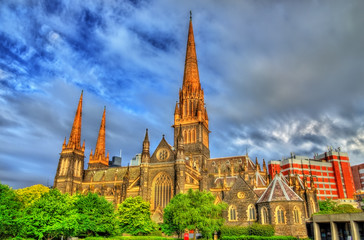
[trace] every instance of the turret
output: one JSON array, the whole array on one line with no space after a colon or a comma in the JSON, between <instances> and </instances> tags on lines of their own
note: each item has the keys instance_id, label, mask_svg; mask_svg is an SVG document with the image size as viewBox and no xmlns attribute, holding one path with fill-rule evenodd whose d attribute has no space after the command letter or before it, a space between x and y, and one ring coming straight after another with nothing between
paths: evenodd
<instances>
[{"instance_id":1,"label":"turret","mask_svg":"<svg viewBox=\"0 0 364 240\"><path fill-rule=\"evenodd\" d=\"M146 129L145 137L143 142L143 146L141 159L141 163L149 163L150 161L150 145L148 133L148 129Z\"/></svg>"}]
</instances>

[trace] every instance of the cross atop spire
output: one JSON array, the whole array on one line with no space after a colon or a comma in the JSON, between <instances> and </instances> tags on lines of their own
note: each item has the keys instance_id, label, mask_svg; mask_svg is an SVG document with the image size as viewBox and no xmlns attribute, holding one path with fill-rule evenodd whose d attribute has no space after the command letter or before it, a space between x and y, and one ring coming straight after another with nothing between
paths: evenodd
<instances>
[{"instance_id":1,"label":"cross atop spire","mask_svg":"<svg viewBox=\"0 0 364 240\"><path fill-rule=\"evenodd\" d=\"M67 148L71 148L80 150L82 149L81 144L81 133L82 113L82 106L83 94L83 90L82 90L77 110L75 116L72 128L70 135L69 141L67 145Z\"/></svg>"}]
</instances>

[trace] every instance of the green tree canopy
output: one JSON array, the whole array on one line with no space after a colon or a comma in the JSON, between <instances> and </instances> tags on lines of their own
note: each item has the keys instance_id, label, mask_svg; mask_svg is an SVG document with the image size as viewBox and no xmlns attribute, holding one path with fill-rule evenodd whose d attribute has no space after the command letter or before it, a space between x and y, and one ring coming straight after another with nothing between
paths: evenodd
<instances>
[{"instance_id":1,"label":"green tree canopy","mask_svg":"<svg viewBox=\"0 0 364 240\"><path fill-rule=\"evenodd\" d=\"M355 208L353 205L347 204L339 204L336 202L330 199L327 199L323 201L319 201L319 205L320 211L316 214L330 214L345 213L349 213L362 212L362 210L360 209Z\"/></svg>"},{"instance_id":2,"label":"green tree canopy","mask_svg":"<svg viewBox=\"0 0 364 240\"><path fill-rule=\"evenodd\" d=\"M41 198L25 209L22 219L22 226L23 226L21 235L24 237L29 237L41 239L43 238L50 239L62 236L72 236L76 232L78 224L77 221L78 216L73 203L73 198L66 194L62 194L56 189L52 189L47 193L43 194Z\"/></svg>"},{"instance_id":3,"label":"green tree canopy","mask_svg":"<svg viewBox=\"0 0 364 240\"><path fill-rule=\"evenodd\" d=\"M118 218L120 229L123 232L128 233L134 235L146 235L150 233L156 229L156 225L151 219L150 214L151 216L150 209L150 203L145 201L139 196L135 197L129 197L119 205L118 212Z\"/></svg>"},{"instance_id":4,"label":"green tree canopy","mask_svg":"<svg viewBox=\"0 0 364 240\"><path fill-rule=\"evenodd\" d=\"M115 220L114 207L112 203L107 201L104 197L101 197L96 194L88 193L88 195L81 195L79 194L74 197L75 199L74 205L78 216L78 236L99 236L97 235L105 236L110 235L114 232L115 226Z\"/></svg>"},{"instance_id":5,"label":"green tree canopy","mask_svg":"<svg viewBox=\"0 0 364 240\"><path fill-rule=\"evenodd\" d=\"M175 232L180 235L185 229L199 231L206 237L212 237L213 232L218 230L223 225L224 221L222 215L222 211L228 206L224 203L214 204L215 198L210 192L203 192L190 190L185 194L177 194L164 209L164 213L163 220L164 218L163 230L168 234Z\"/></svg>"},{"instance_id":6,"label":"green tree canopy","mask_svg":"<svg viewBox=\"0 0 364 240\"><path fill-rule=\"evenodd\" d=\"M0 183L0 239L16 236L19 230L18 218L20 215L20 209L22 206L21 202L18 199L14 191L7 186Z\"/></svg>"},{"instance_id":7,"label":"green tree canopy","mask_svg":"<svg viewBox=\"0 0 364 240\"><path fill-rule=\"evenodd\" d=\"M24 207L27 207L32 204L39 199L43 194L48 193L50 189L44 185L38 184L39 185L34 185L30 187L25 188L16 190L16 194L17 194L19 200L23 203Z\"/></svg>"}]
</instances>

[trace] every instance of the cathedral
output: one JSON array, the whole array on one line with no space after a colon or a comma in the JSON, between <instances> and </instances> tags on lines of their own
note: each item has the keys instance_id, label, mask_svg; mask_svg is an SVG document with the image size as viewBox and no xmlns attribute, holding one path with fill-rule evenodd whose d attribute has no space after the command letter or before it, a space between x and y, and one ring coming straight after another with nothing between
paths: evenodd
<instances>
[{"instance_id":1,"label":"cathedral","mask_svg":"<svg viewBox=\"0 0 364 240\"><path fill-rule=\"evenodd\" d=\"M141 162L139 166L117 167L109 167L109 155L105 150L105 108L103 113L98 137L95 149L90 153L87 169L84 169L85 149L85 142L81 143L81 129L83 92L81 94L69 139L65 138L60 156L54 183L54 187L65 193L73 194L77 192L84 193L90 192L99 194L115 204L121 203L128 197L140 196L151 204L152 219L156 222L161 222L163 218L163 209L176 194L185 192L189 189L204 191L209 191L216 196L216 204L223 201L228 204L228 208L223 213L226 225L238 225L245 226L256 223L273 225L277 235L290 235L300 237L307 237L311 215L318 211L317 192L314 183L308 187L306 179L314 181L309 175L302 179L292 173L287 176L277 173L273 179L268 174L267 167L265 162L260 166L257 159L253 160L247 155L219 158L210 158L209 141L209 121L204 99L204 92L200 83L192 22L190 17L189 25L186 54L182 87L179 91L179 100L176 104L174 115L174 142L169 144L163 136L155 151L151 152L147 128L142 145Z\"/></svg>"}]
</instances>

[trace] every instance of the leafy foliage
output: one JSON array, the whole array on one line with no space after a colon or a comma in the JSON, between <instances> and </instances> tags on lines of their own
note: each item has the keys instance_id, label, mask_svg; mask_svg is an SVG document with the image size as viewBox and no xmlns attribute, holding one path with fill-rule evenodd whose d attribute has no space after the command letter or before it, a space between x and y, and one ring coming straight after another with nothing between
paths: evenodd
<instances>
[{"instance_id":1,"label":"leafy foliage","mask_svg":"<svg viewBox=\"0 0 364 240\"><path fill-rule=\"evenodd\" d=\"M315 214L332 214L347 213L351 213L362 212L362 210L358 209L353 206L349 204L340 204L340 205L336 202L335 202L330 199L327 199L323 201L319 201L319 203L320 211L317 213Z\"/></svg>"},{"instance_id":2,"label":"leafy foliage","mask_svg":"<svg viewBox=\"0 0 364 240\"><path fill-rule=\"evenodd\" d=\"M54 189L45 194L26 209L22 219L22 236L37 238L39 239L44 238L51 239L55 237L66 236L71 236L76 232L78 224L77 223L77 216L73 203L73 199L67 194L61 194L58 190Z\"/></svg>"},{"instance_id":3,"label":"leafy foliage","mask_svg":"<svg viewBox=\"0 0 364 240\"><path fill-rule=\"evenodd\" d=\"M216 205L214 204L215 198L210 192L203 192L190 190L185 194L177 194L164 209L164 223L161 228L168 234L175 233L180 234L186 229L193 230L199 230L205 237L211 237L214 231L218 231L225 221L222 217L222 212L227 206L224 202Z\"/></svg>"},{"instance_id":4,"label":"leafy foliage","mask_svg":"<svg viewBox=\"0 0 364 240\"><path fill-rule=\"evenodd\" d=\"M6 185L0 184L0 239L17 236L16 235L19 230L18 219L20 213L20 209L22 205L18 199L14 191Z\"/></svg>"},{"instance_id":5,"label":"leafy foliage","mask_svg":"<svg viewBox=\"0 0 364 240\"><path fill-rule=\"evenodd\" d=\"M114 240L166 240L171 239L171 238L156 236L114 236L109 238L97 237L88 237L84 239L87 240L109 240L107 239ZM172 239L175 240L177 239Z\"/></svg>"},{"instance_id":6,"label":"leafy foliage","mask_svg":"<svg viewBox=\"0 0 364 240\"><path fill-rule=\"evenodd\" d=\"M239 236L246 235L265 236L273 236L275 232L273 226L269 225L263 225L256 223L255 223L250 226L244 226L246 227L240 226L225 226L221 227L220 231L222 237L227 236Z\"/></svg>"},{"instance_id":7,"label":"leafy foliage","mask_svg":"<svg viewBox=\"0 0 364 240\"><path fill-rule=\"evenodd\" d=\"M327 200L317 202L319 203L320 213L321 211L324 212L329 212L334 210L334 209L337 205L338 204L330 199L325 199Z\"/></svg>"},{"instance_id":8,"label":"leafy foliage","mask_svg":"<svg viewBox=\"0 0 364 240\"><path fill-rule=\"evenodd\" d=\"M135 197L129 197L119 205L118 212L118 223L120 227L121 232L128 233L134 235L146 235L150 233L156 229L156 225L151 219L150 214L151 216L150 209L150 203L145 201L139 196Z\"/></svg>"},{"instance_id":9,"label":"leafy foliage","mask_svg":"<svg viewBox=\"0 0 364 240\"><path fill-rule=\"evenodd\" d=\"M50 189L44 185L38 184L39 185L35 185L25 188L16 190L16 195L17 193L18 198L22 203L24 207L28 207L29 206L39 199L40 199L43 194L48 193Z\"/></svg>"},{"instance_id":10,"label":"leafy foliage","mask_svg":"<svg viewBox=\"0 0 364 240\"><path fill-rule=\"evenodd\" d=\"M88 195L76 195L74 200L74 207L78 216L77 220L78 222L78 236L96 236L100 235L105 236L111 235L114 231L115 227L115 217L113 204L107 201L104 197L100 197L96 194L89 193Z\"/></svg>"}]
</instances>

